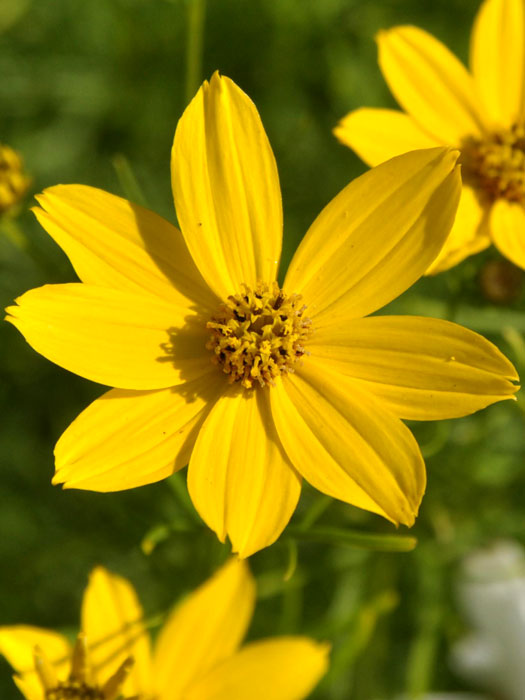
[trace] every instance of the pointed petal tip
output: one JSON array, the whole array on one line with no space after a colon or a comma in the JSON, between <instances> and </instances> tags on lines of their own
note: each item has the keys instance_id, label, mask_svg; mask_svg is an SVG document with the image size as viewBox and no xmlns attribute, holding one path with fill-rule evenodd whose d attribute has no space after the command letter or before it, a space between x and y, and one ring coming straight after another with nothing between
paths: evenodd
<instances>
[{"instance_id":1,"label":"pointed petal tip","mask_svg":"<svg viewBox=\"0 0 525 700\"><path fill-rule=\"evenodd\" d=\"M62 469L58 468L57 468L54 475L51 480L51 484L54 486L61 485L65 482L65 480L62 475Z\"/></svg>"},{"instance_id":2,"label":"pointed petal tip","mask_svg":"<svg viewBox=\"0 0 525 700\"><path fill-rule=\"evenodd\" d=\"M75 487L68 481L66 481L66 477L58 474L52 478L51 482L52 486L56 486L61 488L63 490L67 490Z\"/></svg>"}]
</instances>

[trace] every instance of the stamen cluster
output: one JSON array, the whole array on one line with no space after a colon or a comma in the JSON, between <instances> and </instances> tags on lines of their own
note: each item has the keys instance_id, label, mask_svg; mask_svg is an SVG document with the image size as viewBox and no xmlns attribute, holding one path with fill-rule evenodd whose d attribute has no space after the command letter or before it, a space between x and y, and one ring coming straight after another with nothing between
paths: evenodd
<instances>
[{"instance_id":1,"label":"stamen cluster","mask_svg":"<svg viewBox=\"0 0 525 700\"><path fill-rule=\"evenodd\" d=\"M45 700L105 700L105 696L99 688L89 686L84 682L72 680L64 682L59 682L57 687L46 690Z\"/></svg>"},{"instance_id":2,"label":"stamen cluster","mask_svg":"<svg viewBox=\"0 0 525 700\"><path fill-rule=\"evenodd\" d=\"M93 671L85 635L79 633L73 652L71 662L71 670L67 680L58 680L54 667L40 647L35 647L34 652L35 669L39 678L44 694L44 700L116 700L122 696L121 691L133 665L133 659L130 657L126 659L109 679L101 686L92 681ZM139 700L138 696L127 700Z\"/></svg>"},{"instance_id":3,"label":"stamen cluster","mask_svg":"<svg viewBox=\"0 0 525 700\"><path fill-rule=\"evenodd\" d=\"M303 315L307 306L301 304L301 296L296 294L285 295L276 282L271 285L259 282L254 290L244 284L242 293L230 296L217 313L206 325L211 332L211 338L205 347L213 352L212 361L228 374L230 383L240 382L244 388L251 389L256 383L261 386L275 384L275 378L294 370L293 365L307 352L303 344L311 332L311 321Z\"/></svg>"},{"instance_id":4,"label":"stamen cluster","mask_svg":"<svg viewBox=\"0 0 525 700\"><path fill-rule=\"evenodd\" d=\"M464 147L463 152L464 174L466 181L470 181L477 189L481 189L491 201L500 198L504 198L510 201L525 203L525 129L523 125L513 125L510 129L496 132L489 135L482 139L472 139Z\"/></svg>"}]
</instances>

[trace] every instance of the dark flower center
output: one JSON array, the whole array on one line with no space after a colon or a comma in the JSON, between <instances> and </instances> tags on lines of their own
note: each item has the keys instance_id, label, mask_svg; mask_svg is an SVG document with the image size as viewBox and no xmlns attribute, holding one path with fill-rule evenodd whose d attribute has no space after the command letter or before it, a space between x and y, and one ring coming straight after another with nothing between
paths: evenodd
<instances>
[{"instance_id":1,"label":"dark flower center","mask_svg":"<svg viewBox=\"0 0 525 700\"><path fill-rule=\"evenodd\" d=\"M244 388L250 389L256 384L262 386L275 384L275 379L283 374L294 371L294 365L306 352L304 343L311 332L311 321L303 315L306 308L301 302L301 296L296 294L286 295L275 282L271 285L259 283L254 290L245 285L243 292L229 297L207 324L212 336L206 346L213 354L212 361L228 374L230 383L240 382Z\"/></svg>"}]
</instances>

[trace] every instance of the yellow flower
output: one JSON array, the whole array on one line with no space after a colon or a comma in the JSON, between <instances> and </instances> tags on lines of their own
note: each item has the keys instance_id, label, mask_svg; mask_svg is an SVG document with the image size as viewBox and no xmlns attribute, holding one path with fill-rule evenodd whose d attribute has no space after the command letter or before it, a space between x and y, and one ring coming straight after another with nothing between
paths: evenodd
<instances>
[{"instance_id":1,"label":"yellow flower","mask_svg":"<svg viewBox=\"0 0 525 700\"><path fill-rule=\"evenodd\" d=\"M245 562L232 559L175 608L161 629L153 649L143 621L143 611L130 582L100 567L94 568L84 594L81 615L81 632L73 649L65 636L49 630L24 625L0 627L0 651L16 671L15 682L27 700L115 700L121 696L135 700L297 700L306 697L327 669L329 647L302 636L285 636L256 641L239 648L253 613L255 598L255 583Z\"/></svg>"},{"instance_id":2,"label":"yellow flower","mask_svg":"<svg viewBox=\"0 0 525 700\"><path fill-rule=\"evenodd\" d=\"M38 220L68 255L83 283L47 286L25 293L9 311L9 319L40 354L83 377L115 387L88 407L63 434L56 447L56 482L71 488L112 491L154 482L189 464L188 488L197 511L223 542L228 535L234 550L244 557L274 542L290 519L299 498L302 476L322 492L402 524L413 524L425 487L425 466L413 436L400 419L424 420L465 415L515 394L516 370L489 341L457 325L427 318L365 317L396 297L419 278L437 254L451 228L461 185L455 153L446 147L417 151L384 164L349 184L317 217L291 261L282 289L275 282L281 249L282 217L280 189L274 157L255 106L233 82L216 74L200 90L177 125L172 156L173 193L182 232L150 211L99 190L81 186L56 186L39 197Z\"/></svg>"},{"instance_id":3,"label":"yellow flower","mask_svg":"<svg viewBox=\"0 0 525 700\"><path fill-rule=\"evenodd\" d=\"M0 143L0 216L6 213L20 201L27 191L31 181L24 173L23 164L20 155L8 146Z\"/></svg>"},{"instance_id":4,"label":"yellow flower","mask_svg":"<svg viewBox=\"0 0 525 700\"><path fill-rule=\"evenodd\" d=\"M460 148L464 184L456 221L450 236L441 253L428 272L435 273L452 267L468 256L480 251L493 242L502 254L521 268L525 266L525 0L485 0L475 21L471 38L470 63L472 75L448 49L431 35L413 26L399 26L378 34L380 68L393 94L406 113L388 109L359 109L346 116L333 131L340 141L354 149L365 162L373 166L401 153L440 144L448 144Z\"/></svg>"}]
</instances>

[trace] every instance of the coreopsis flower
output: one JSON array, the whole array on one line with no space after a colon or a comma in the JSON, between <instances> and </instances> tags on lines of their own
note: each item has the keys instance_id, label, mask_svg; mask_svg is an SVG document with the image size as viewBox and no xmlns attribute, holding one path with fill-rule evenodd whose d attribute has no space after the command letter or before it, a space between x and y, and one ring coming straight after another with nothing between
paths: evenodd
<instances>
[{"instance_id":1,"label":"coreopsis flower","mask_svg":"<svg viewBox=\"0 0 525 700\"><path fill-rule=\"evenodd\" d=\"M440 144L454 145L461 150L463 189L457 218L449 238L429 272L436 273L454 266L466 257L482 250L493 243L503 255L521 268L525 267L525 0L485 0L481 6L472 31L470 53L470 72L442 43L426 32L413 26L398 26L378 34L379 65L392 93L405 112L387 109L359 109L346 116L333 131L339 140L353 149L367 164L374 165L401 153Z\"/></svg>"},{"instance_id":2,"label":"coreopsis flower","mask_svg":"<svg viewBox=\"0 0 525 700\"><path fill-rule=\"evenodd\" d=\"M157 481L188 464L188 489L197 511L223 542L228 535L234 550L244 557L274 542L290 519L299 498L302 476L324 493L397 522L412 526L425 488L425 468L417 443L401 418L421 420L462 416L515 394L516 371L495 346L478 335L452 323L427 318L367 317L413 284L436 257L452 225L461 186L455 151L444 147L410 153L379 166L348 185L317 217L293 258L282 287L276 283L282 236L281 194L274 157L255 106L233 82L217 74L200 89L177 125L172 154L173 192L181 231L148 210L97 189L77 185L50 187L39 199L38 220L67 254L83 283L46 286L25 293L8 311L8 317L37 351L66 369L114 388L84 410L57 443L55 481L68 487L111 492Z\"/></svg>"},{"instance_id":3,"label":"coreopsis flower","mask_svg":"<svg viewBox=\"0 0 525 700\"><path fill-rule=\"evenodd\" d=\"M143 611L134 589L127 580L100 567L93 570L83 598L81 617L81 631L73 648L66 637L53 631L24 625L0 627L0 650L16 672L14 680L26 700L194 700L300 700L306 697L327 670L329 645L301 636L284 636L255 641L240 647L253 613L255 598L255 583L245 562L231 558L219 571L175 608L162 627L153 648L144 620Z\"/></svg>"},{"instance_id":4,"label":"coreopsis flower","mask_svg":"<svg viewBox=\"0 0 525 700\"><path fill-rule=\"evenodd\" d=\"M25 173L21 157L17 152L8 146L0 143L0 216L12 209L22 198L26 193L30 184L31 180Z\"/></svg>"}]
</instances>

